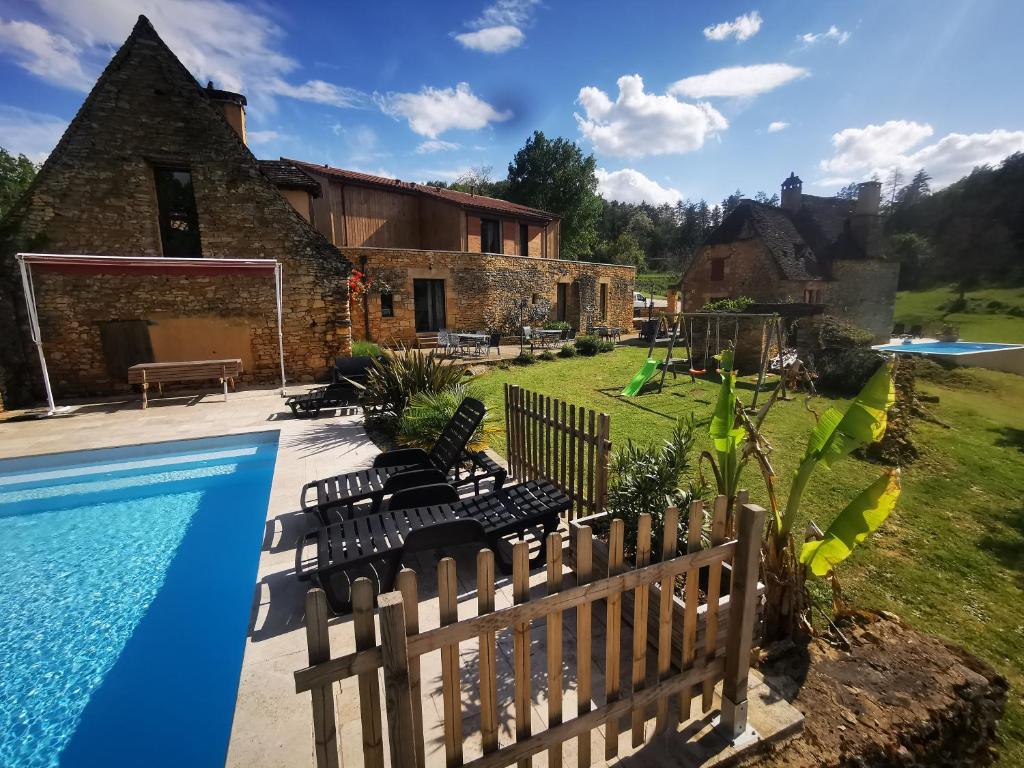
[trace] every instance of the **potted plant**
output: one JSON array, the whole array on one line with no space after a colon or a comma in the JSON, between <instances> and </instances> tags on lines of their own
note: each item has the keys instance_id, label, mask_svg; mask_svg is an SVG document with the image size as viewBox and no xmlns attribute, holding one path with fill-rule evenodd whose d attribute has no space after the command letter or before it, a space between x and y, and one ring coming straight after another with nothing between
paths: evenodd
<instances>
[{"instance_id":1,"label":"potted plant","mask_svg":"<svg viewBox=\"0 0 1024 768\"><path fill-rule=\"evenodd\" d=\"M959 340L959 327L945 322L938 336L939 340L945 342L955 342Z\"/></svg>"}]
</instances>

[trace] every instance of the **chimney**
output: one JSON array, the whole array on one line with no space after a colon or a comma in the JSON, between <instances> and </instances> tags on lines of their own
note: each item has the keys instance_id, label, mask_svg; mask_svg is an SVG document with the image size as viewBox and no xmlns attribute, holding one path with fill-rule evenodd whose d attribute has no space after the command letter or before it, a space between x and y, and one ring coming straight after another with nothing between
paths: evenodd
<instances>
[{"instance_id":1,"label":"chimney","mask_svg":"<svg viewBox=\"0 0 1024 768\"><path fill-rule=\"evenodd\" d=\"M220 107L227 121L240 137L243 143L246 143L245 109L247 101L244 95L214 88L212 81L208 81L205 93L212 103Z\"/></svg>"},{"instance_id":2,"label":"chimney","mask_svg":"<svg viewBox=\"0 0 1024 768\"><path fill-rule=\"evenodd\" d=\"M802 180L792 172L790 176L784 180L781 186L781 207L793 213L799 211L802 206Z\"/></svg>"},{"instance_id":3,"label":"chimney","mask_svg":"<svg viewBox=\"0 0 1024 768\"><path fill-rule=\"evenodd\" d=\"M855 210L857 214L879 215L881 182L876 180L872 180L858 184L857 189L858 190L857 201Z\"/></svg>"}]
</instances>

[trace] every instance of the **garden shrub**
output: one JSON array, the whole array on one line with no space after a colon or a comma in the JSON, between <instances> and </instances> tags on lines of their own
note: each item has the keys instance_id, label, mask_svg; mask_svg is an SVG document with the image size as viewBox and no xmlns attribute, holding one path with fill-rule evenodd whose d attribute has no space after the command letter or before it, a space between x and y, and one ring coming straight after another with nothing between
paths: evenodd
<instances>
[{"instance_id":1,"label":"garden shrub","mask_svg":"<svg viewBox=\"0 0 1024 768\"><path fill-rule=\"evenodd\" d=\"M553 351L549 350L545 350L538 356L539 360L548 361L553 361L557 359L557 355Z\"/></svg>"},{"instance_id":2,"label":"garden shrub","mask_svg":"<svg viewBox=\"0 0 1024 768\"><path fill-rule=\"evenodd\" d=\"M882 354L870 348L873 337L870 332L850 323L826 315L820 327L814 357L814 367L818 377L817 382L819 388L835 394L856 395L884 361Z\"/></svg>"},{"instance_id":3,"label":"garden shrub","mask_svg":"<svg viewBox=\"0 0 1024 768\"><path fill-rule=\"evenodd\" d=\"M549 330L559 330L566 331L571 330L571 324L565 321L548 321L543 326L544 329Z\"/></svg>"},{"instance_id":4,"label":"garden shrub","mask_svg":"<svg viewBox=\"0 0 1024 768\"><path fill-rule=\"evenodd\" d=\"M420 350L407 349L402 351L384 350L379 357L374 357L367 372L366 384L362 387L361 400L369 414L377 418L385 417L382 423L387 423L387 417L399 419L411 398L421 392L438 393L460 383L465 373L461 367L452 365L438 357L433 350L426 353Z\"/></svg>"},{"instance_id":5,"label":"garden shrub","mask_svg":"<svg viewBox=\"0 0 1024 768\"><path fill-rule=\"evenodd\" d=\"M755 303L754 300L748 297L731 298L720 299L716 301L708 302L699 310L702 312L733 313L742 313L746 311L748 307Z\"/></svg>"},{"instance_id":6,"label":"garden shrub","mask_svg":"<svg viewBox=\"0 0 1024 768\"><path fill-rule=\"evenodd\" d=\"M577 336L574 342L576 353L583 356L593 356L597 354L599 350L600 341L597 337L588 335Z\"/></svg>"},{"instance_id":7,"label":"garden shrub","mask_svg":"<svg viewBox=\"0 0 1024 768\"><path fill-rule=\"evenodd\" d=\"M361 356L378 357L381 352L379 346L371 341L363 340L352 340L351 353L353 357Z\"/></svg>"},{"instance_id":8,"label":"garden shrub","mask_svg":"<svg viewBox=\"0 0 1024 768\"><path fill-rule=\"evenodd\" d=\"M565 343L560 349L557 356L564 358L570 358L576 356L576 347L570 343Z\"/></svg>"},{"instance_id":9,"label":"garden shrub","mask_svg":"<svg viewBox=\"0 0 1024 768\"><path fill-rule=\"evenodd\" d=\"M423 391L412 396L399 421L397 435L397 441L402 445L430 450L437 441L442 432L462 402L469 394L466 385L458 384L438 392ZM486 434L489 430L481 421L470 440L469 448L474 451L483 450L486 446Z\"/></svg>"},{"instance_id":10,"label":"garden shrub","mask_svg":"<svg viewBox=\"0 0 1024 768\"><path fill-rule=\"evenodd\" d=\"M615 344L613 340L609 339L602 339L598 341L598 352L603 353L612 352L615 348Z\"/></svg>"},{"instance_id":11,"label":"garden shrub","mask_svg":"<svg viewBox=\"0 0 1024 768\"><path fill-rule=\"evenodd\" d=\"M517 357L513 359L513 363L520 365L531 365L537 362L537 358L533 353L523 350Z\"/></svg>"},{"instance_id":12,"label":"garden shrub","mask_svg":"<svg viewBox=\"0 0 1024 768\"><path fill-rule=\"evenodd\" d=\"M691 467L690 455L695 446L695 421L691 419L679 419L670 436L660 445L638 445L627 439L626 444L614 454L611 460L607 508L611 517L623 519L625 526L625 548L630 555L635 554L639 516L644 512L652 515L652 552L660 553L665 509L671 505L685 511L699 491L689 484L684 487L684 476ZM678 541L686 542L686 514L681 514Z\"/></svg>"}]
</instances>

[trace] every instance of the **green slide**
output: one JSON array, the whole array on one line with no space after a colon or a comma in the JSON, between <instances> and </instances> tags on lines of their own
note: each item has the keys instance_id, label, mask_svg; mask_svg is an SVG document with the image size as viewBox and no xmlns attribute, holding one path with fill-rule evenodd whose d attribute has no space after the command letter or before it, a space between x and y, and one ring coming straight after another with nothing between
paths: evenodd
<instances>
[{"instance_id":1,"label":"green slide","mask_svg":"<svg viewBox=\"0 0 1024 768\"><path fill-rule=\"evenodd\" d=\"M637 395L647 381L653 377L659 366L659 362L655 359L649 358L644 364L640 370L621 393L621 395L631 397Z\"/></svg>"}]
</instances>

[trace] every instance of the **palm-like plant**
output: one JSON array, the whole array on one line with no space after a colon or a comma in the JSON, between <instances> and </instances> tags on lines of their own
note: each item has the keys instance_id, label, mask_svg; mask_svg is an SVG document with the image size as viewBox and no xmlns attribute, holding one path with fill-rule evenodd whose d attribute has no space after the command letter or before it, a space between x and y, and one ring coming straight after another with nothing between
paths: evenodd
<instances>
[{"instance_id":1,"label":"palm-like plant","mask_svg":"<svg viewBox=\"0 0 1024 768\"><path fill-rule=\"evenodd\" d=\"M421 391L411 397L400 419L397 437L399 444L430 450L434 445L464 399L469 395L468 388L462 383L438 392ZM487 447L487 436L496 430L496 426L488 422L480 422L468 443L469 450L478 451Z\"/></svg>"},{"instance_id":2,"label":"palm-like plant","mask_svg":"<svg viewBox=\"0 0 1024 768\"><path fill-rule=\"evenodd\" d=\"M464 375L463 368L452 365L438 357L433 350L427 353L417 350L408 349L399 351L384 350L380 357L373 360L368 370L365 385L354 382L350 382L362 391L361 398L362 403L383 416L399 419L413 396L421 392L439 393L460 383Z\"/></svg>"}]
</instances>

